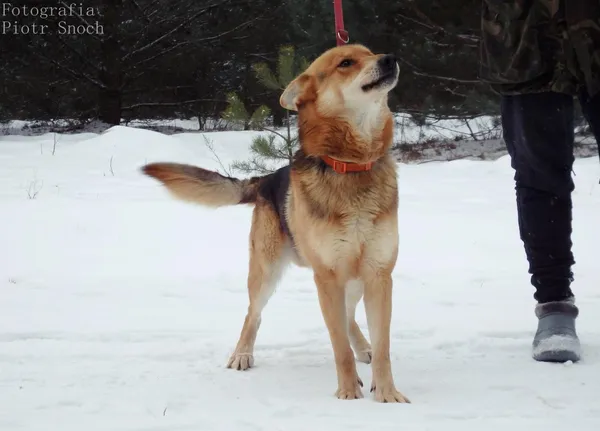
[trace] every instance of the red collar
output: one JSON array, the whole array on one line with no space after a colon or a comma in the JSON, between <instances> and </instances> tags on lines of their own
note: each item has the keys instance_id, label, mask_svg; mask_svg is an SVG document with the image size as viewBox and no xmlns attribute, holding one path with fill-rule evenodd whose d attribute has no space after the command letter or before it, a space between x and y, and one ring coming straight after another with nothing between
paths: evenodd
<instances>
[{"instance_id":1,"label":"red collar","mask_svg":"<svg viewBox=\"0 0 600 431\"><path fill-rule=\"evenodd\" d=\"M373 162L370 162L363 164L348 162L343 162L332 158L325 155L320 157L326 164L333 168L334 171L338 173L343 174L347 172L357 172L368 171L372 168Z\"/></svg>"}]
</instances>

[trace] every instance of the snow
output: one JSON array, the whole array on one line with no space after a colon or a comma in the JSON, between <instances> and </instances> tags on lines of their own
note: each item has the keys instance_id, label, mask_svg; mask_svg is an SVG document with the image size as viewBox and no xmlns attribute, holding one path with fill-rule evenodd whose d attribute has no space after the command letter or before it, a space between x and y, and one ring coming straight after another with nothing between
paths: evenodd
<instances>
[{"instance_id":1,"label":"snow","mask_svg":"<svg viewBox=\"0 0 600 431\"><path fill-rule=\"evenodd\" d=\"M497 119L491 116L482 116L472 119L443 119L438 120L428 119L427 125L418 125L409 114L397 113L395 117L396 131L396 142L401 143L407 143L411 144L433 139L441 140L470 139L475 135L478 139L487 140L497 138L499 131ZM122 124L129 127L150 128L161 131L165 133L179 131L199 131L201 122L206 131L210 130L231 129L239 127L232 123L222 119L214 120L199 119L198 116L186 119L152 119L122 120ZM29 135L55 127L64 127L77 122L74 118L69 121L65 120L58 120L46 122L34 121L12 120L0 125L0 134L24 134ZM91 122L84 127L92 131L109 127L108 125L96 122Z\"/></svg>"},{"instance_id":2,"label":"snow","mask_svg":"<svg viewBox=\"0 0 600 431\"><path fill-rule=\"evenodd\" d=\"M549 337L541 340L537 346L533 350L533 355L537 357L550 351L553 352L565 352L563 351L571 352L577 356L581 356L581 349L579 343L572 336L558 335L553 335Z\"/></svg>"},{"instance_id":3,"label":"snow","mask_svg":"<svg viewBox=\"0 0 600 431\"><path fill-rule=\"evenodd\" d=\"M397 387L413 404L377 404L366 389L364 400L342 401L335 399L336 381L332 352L310 271L291 266L265 310L255 350L255 367L245 373L224 368L236 343L247 308L246 278L251 208L237 207L212 210L173 200L160 185L137 171L142 164L158 160L186 162L213 169L221 166L203 140L209 137L223 165L246 157L253 132L189 133L170 135L124 127L114 127L102 133L0 137L0 431L60 430L147 431L408 430L595 430L600 424L598 367L600 363L600 295L597 262L600 227L597 222L600 209L598 158L578 159L575 168L574 251L577 259L575 289L581 312L577 323L585 359L577 364L543 364L531 360L531 342L535 329L534 304L524 255L517 231L511 168L506 156L494 161L455 161L400 166L400 252L394 276L392 363ZM368 389L371 369L360 362L357 369ZM362 303L356 315L360 326L367 330Z\"/></svg>"}]
</instances>

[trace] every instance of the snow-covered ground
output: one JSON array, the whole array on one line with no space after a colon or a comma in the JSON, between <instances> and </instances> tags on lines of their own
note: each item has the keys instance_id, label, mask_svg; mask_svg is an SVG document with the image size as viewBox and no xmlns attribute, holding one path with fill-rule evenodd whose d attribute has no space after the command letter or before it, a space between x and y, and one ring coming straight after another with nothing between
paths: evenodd
<instances>
[{"instance_id":1,"label":"snow-covered ground","mask_svg":"<svg viewBox=\"0 0 600 431\"><path fill-rule=\"evenodd\" d=\"M431 140L473 139L486 140L499 138L498 120L489 116L483 116L473 119L450 119L438 120L428 119L426 125L416 124L414 120L409 114L395 113L396 135L396 143L409 144ZM240 126L222 119L200 120L196 117L187 119L154 119L122 120L122 125L130 127L148 128L168 133L200 131L202 122L205 131L228 130L234 130ZM9 134L32 135L54 128L66 127L70 124L76 124L75 120L68 121L62 120L47 122L12 120L0 125L0 134ZM97 132L107 129L108 125L96 122L92 122L84 126L85 130L92 132Z\"/></svg>"},{"instance_id":2,"label":"snow-covered ground","mask_svg":"<svg viewBox=\"0 0 600 431\"><path fill-rule=\"evenodd\" d=\"M139 174L138 167L147 162L165 160L219 167L200 134L186 133L168 136L145 130L115 127L102 134L59 135L55 141L53 135L0 137L0 431L121 431L201 431L472 430L598 430L600 425L600 278L597 271L600 242L600 170L597 157L576 161L574 248L577 260L575 289L581 310L578 326L586 357L578 364L559 365L535 363L530 357L530 344L535 326L532 294L516 223L511 170L506 156L494 161L459 161L400 166L400 252L396 269L392 337L392 362L397 387L414 402L409 405L377 404L366 390L364 400L340 401L335 398L336 380L331 348L310 271L291 267L265 311L255 353L256 367L244 373L224 368L237 340L247 306L246 277L251 208L238 207L210 210L173 200L158 183ZM252 133L227 132L208 134L223 164L245 158ZM370 382L371 368L359 362L358 370L364 382ZM363 308L359 305L358 323L366 329Z\"/></svg>"}]
</instances>

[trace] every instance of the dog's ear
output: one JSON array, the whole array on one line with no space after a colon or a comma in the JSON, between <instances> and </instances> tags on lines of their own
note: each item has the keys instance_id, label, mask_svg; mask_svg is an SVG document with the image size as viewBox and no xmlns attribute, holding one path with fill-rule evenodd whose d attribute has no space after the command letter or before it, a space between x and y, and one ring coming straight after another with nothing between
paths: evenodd
<instances>
[{"instance_id":1,"label":"dog's ear","mask_svg":"<svg viewBox=\"0 0 600 431\"><path fill-rule=\"evenodd\" d=\"M298 111L299 107L308 102L316 99L316 91L314 87L314 81L310 75L302 74L288 84L280 97L280 105L284 108L289 110Z\"/></svg>"}]
</instances>

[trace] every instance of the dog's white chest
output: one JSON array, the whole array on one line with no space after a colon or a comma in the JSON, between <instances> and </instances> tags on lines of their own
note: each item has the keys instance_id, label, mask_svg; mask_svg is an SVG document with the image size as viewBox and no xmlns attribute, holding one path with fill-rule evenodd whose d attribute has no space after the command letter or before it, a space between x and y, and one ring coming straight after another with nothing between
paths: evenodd
<instances>
[{"instance_id":1,"label":"dog's white chest","mask_svg":"<svg viewBox=\"0 0 600 431\"><path fill-rule=\"evenodd\" d=\"M321 263L330 269L337 270L354 268L358 270L365 265L376 267L387 264L394 256L397 245L397 229L388 222L376 222L370 214L359 212L342 219L341 223L334 229L323 230L319 229L314 231L311 236L311 247L314 253L318 256Z\"/></svg>"}]
</instances>

